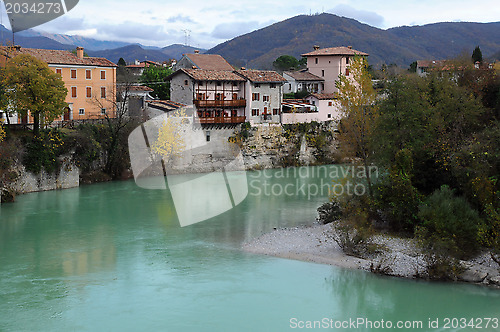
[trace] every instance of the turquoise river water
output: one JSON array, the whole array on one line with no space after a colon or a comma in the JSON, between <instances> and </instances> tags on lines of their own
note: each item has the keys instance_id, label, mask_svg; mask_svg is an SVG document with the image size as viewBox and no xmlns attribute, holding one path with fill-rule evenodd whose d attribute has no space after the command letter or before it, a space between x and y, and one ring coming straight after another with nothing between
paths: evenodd
<instances>
[{"instance_id":1,"label":"turquoise river water","mask_svg":"<svg viewBox=\"0 0 500 332\"><path fill-rule=\"evenodd\" d=\"M432 283L377 276L366 272L342 269L330 266L248 254L240 250L241 244L276 227L288 227L312 222L316 215L316 208L327 199L328 192L323 189L327 176L287 174L269 171L248 173L249 194L241 204L217 217L185 227L180 227L169 190L142 190L132 181L99 184L72 189L22 195L13 203L0 206L0 331L274 331L305 330L307 326L322 330L368 331L391 327L394 331L406 325L408 331L500 331L500 291L473 285Z\"/></svg>"}]
</instances>

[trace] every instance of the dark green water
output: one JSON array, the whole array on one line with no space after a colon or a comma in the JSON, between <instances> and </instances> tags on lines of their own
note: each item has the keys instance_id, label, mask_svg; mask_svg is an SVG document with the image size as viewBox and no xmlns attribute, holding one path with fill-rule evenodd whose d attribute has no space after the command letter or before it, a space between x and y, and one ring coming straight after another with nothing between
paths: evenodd
<instances>
[{"instance_id":1,"label":"dark green water","mask_svg":"<svg viewBox=\"0 0 500 332\"><path fill-rule=\"evenodd\" d=\"M479 328L444 328L445 318L500 318L500 291L469 285L419 282L374 276L366 272L346 270L328 266L246 254L239 250L240 244L276 227L289 227L314 220L317 206L326 200L326 193L309 197L300 192L289 195L265 195L264 188L273 185L276 193L281 185L322 184L318 177L296 179L272 177L276 171L259 174L249 172L250 193L243 203L223 214L201 223L180 228L169 191L140 190L132 181L93 185L69 190L38 193L19 196L15 204L5 204L0 207L0 331L288 331L303 321L364 319L372 321L422 321L422 328L406 329L420 331L495 331L491 321L487 329L485 320ZM340 330L353 331L375 330L364 325ZM428 320L439 319L439 329L428 328Z\"/></svg>"}]
</instances>

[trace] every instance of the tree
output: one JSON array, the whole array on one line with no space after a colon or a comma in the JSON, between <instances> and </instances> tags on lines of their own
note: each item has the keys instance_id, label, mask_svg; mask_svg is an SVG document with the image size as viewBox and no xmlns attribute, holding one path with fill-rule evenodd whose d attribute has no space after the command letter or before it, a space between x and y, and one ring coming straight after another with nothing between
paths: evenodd
<instances>
[{"instance_id":1,"label":"tree","mask_svg":"<svg viewBox=\"0 0 500 332\"><path fill-rule=\"evenodd\" d=\"M170 100L170 83L166 78L174 72L170 68L151 65L145 68L141 76L140 81L145 85L155 90L150 94L154 97L163 100Z\"/></svg>"},{"instance_id":2,"label":"tree","mask_svg":"<svg viewBox=\"0 0 500 332\"><path fill-rule=\"evenodd\" d=\"M408 71L412 73L416 73L417 67L417 61L415 61L411 63L409 67Z\"/></svg>"},{"instance_id":3,"label":"tree","mask_svg":"<svg viewBox=\"0 0 500 332\"><path fill-rule=\"evenodd\" d=\"M4 139L6 135L5 131L3 127L3 124L0 119L0 141L1 143Z\"/></svg>"},{"instance_id":4,"label":"tree","mask_svg":"<svg viewBox=\"0 0 500 332\"><path fill-rule=\"evenodd\" d=\"M126 66L126 62L125 61L121 56L117 64L119 66Z\"/></svg>"},{"instance_id":5,"label":"tree","mask_svg":"<svg viewBox=\"0 0 500 332\"><path fill-rule=\"evenodd\" d=\"M479 46L475 46L477 47L473 50L472 57L473 64L474 63L478 62L482 63L483 61L482 53Z\"/></svg>"},{"instance_id":6,"label":"tree","mask_svg":"<svg viewBox=\"0 0 500 332\"><path fill-rule=\"evenodd\" d=\"M62 115L68 105L65 100L68 91L65 87L61 77L50 69L47 64L29 55L22 54L15 57L8 62L6 67L5 80L7 92L11 105L15 105L17 112L23 116L29 111L34 120L33 127L33 132L36 137L39 133L41 123L50 123L57 117Z\"/></svg>"},{"instance_id":7,"label":"tree","mask_svg":"<svg viewBox=\"0 0 500 332\"><path fill-rule=\"evenodd\" d=\"M372 83L371 78L367 70L365 59L361 57L355 57L351 63L349 68L350 76L341 74L335 86L339 89L338 98L342 107L344 115L339 127L339 140L343 151L347 157L360 159L365 171L365 176L368 183L368 190L371 197L372 195L372 186L368 167L370 158L372 156L371 141L372 135L378 114L375 107L376 95Z\"/></svg>"},{"instance_id":8,"label":"tree","mask_svg":"<svg viewBox=\"0 0 500 332\"><path fill-rule=\"evenodd\" d=\"M279 57L273 62L273 67L279 71L296 70L299 66L299 60L297 60L294 56L288 55L283 55Z\"/></svg>"}]
</instances>

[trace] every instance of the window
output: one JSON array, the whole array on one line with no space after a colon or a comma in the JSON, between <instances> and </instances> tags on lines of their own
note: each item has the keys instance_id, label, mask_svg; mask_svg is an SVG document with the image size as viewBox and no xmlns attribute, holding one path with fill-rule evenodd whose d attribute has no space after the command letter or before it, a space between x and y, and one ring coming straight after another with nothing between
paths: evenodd
<instances>
[{"instance_id":1,"label":"window","mask_svg":"<svg viewBox=\"0 0 500 332\"><path fill-rule=\"evenodd\" d=\"M271 83L270 86L270 88L276 88L276 84L275 83Z\"/></svg>"},{"instance_id":2,"label":"window","mask_svg":"<svg viewBox=\"0 0 500 332\"><path fill-rule=\"evenodd\" d=\"M92 96L92 88L90 87L86 87L86 96L87 98L91 98Z\"/></svg>"},{"instance_id":3,"label":"window","mask_svg":"<svg viewBox=\"0 0 500 332\"><path fill-rule=\"evenodd\" d=\"M101 80L105 80L106 78L106 72L105 70L101 70L100 75Z\"/></svg>"},{"instance_id":4,"label":"window","mask_svg":"<svg viewBox=\"0 0 500 332\"><path fill-rule=\"evenodd\" d=\"M60 75L61 77L62 75L62 69L60 68L56 68L56 73Z\"/></svg>"},{"instance_id":5,"label":"window","mask_svg":"<svg viewBox=\"0 0 500 332\"><path fill-rule=\"evenodd\" d=\"M292 87L291 83L287 85L289 86L288 89L291 90L292 88Z\"/></svg>"},{"instance_id":6,"label":"window","mask_svg":"<svg viewBox=\"0 0 500 332\"><path fill-rule=\"evenodd\" d=\"M210 131L207 131L206 134L206 141L209 142L210 140Z\"/></svg>"},{"instance_id":7,"label":"window","mask_svg":"<svg viewBox=\"0 0 500 332\"><path fill-rule=\"evenodd\" d=\"M269 102L270 98L269 96L264 95L263 98L263 102Z\"/></svg>"},{"instance_id":8,"label":"window","mask_svg":"<svg viewBox=\"0 0 500 332\"><path fill-rule=\"evenodd\" d=\"M90 69L87 69L86 72L86 79L89 80L92 78L91 72L92 73Z\"/></svg>"},{"instance_id":9,"label":"window","mask_svg":"<svg viewBox=\"0 0 500 332\"><path fill-rule=\"evenodd\" d=\"M346 76L349 76L349 68L346 68L345 73Z\"/></svg>"},{"instance_id":10,"label":"window","mask_svg":"<svg viewBox=\"0 0 500 332\"><path fill-rule=\"evenodd\" d=\"M101 98L106 98L106 87L101 87Z\"/></svg>"},{"instance_id":11,"label":"window","mask_svg":"<svg viewBox=\"0 0 500 332\"><path fill-rule=\"evenodd\" d=\"M217 83L217 86L221 86L222 84L219 80Z\"/></svg>"},{"instance_id":12,"label":"window","mask_svg":"<svg viewBox=\"0 0 500 332\"><path fill-rule=\"evenodd\" d=\"M184 80L184 84L186 87L189 83L188 82L188 80Z\"/></svg>"},{"instance_id":13,"label":"window","mask_svg":"<svg viewBox=\"0 0 500 332\"><path fill-rule=\"evenodd\" d=\"M331 115L330 112L327 116L327 118L331 118Z\"/></svg>"},{"instance_id":14,"label":"window","mask_svg":"<svg viewBox=\"0 0 500 332\"><path fill-rule=\"evenodd\" d=\"M321 72L321 76L324 77L325 75L325 73L323 69Z\"/></svg>"},{"instance_id":15,"label":"window","mask_svg":"<svg viewBox=\"0 0 500 332\"><path fill-rule=\"evenodd\" d=\"M318 58L315 58L315 64L318 64Z\"/></svg>"},{"instance_id":16,"label":"window","mask_svg":"<svg viewBox=\"0 0 500 332\"><path fill-rule=\"evenodd\" d=\"M346 57L346 64L349 64L349 57Z\"/></svg>"},{"instance_id":17,"label":"window","mask_svg":"<svg viewBox=\"0 0 500 332\"><path fill-rule=\"evenodd\" d=\"M259 109L252 109L252 116L259 116Z\"/></svg>"},{"instance_id":18,"label":"window","mask_svg":"<svg viewBox=\"0 0 500 332\"><path fill-rule=\"evenodd\" d=\"M104 115L106 114L106 108L101 108L101 114Z\"/></svg>"},{"instance_id":19,"label":"window","mask_svg":"<svg viewBox=\"0 0 500 332\"><path fill-rule=\"evenodd\" d=\"M279 109L275 108L274 110L273 108L273 115L279 115Z\"/></svg>"},{"instance_id":20,"label":"window","mask_svg":"<svg viewBox=\"0 0 500 332\"><path fill-rule=\"evenodd\" d=\"M203 86L203 82L201 80L198 84L198 86Z\"/></svg>"},{"instance_id":21,"label":"window","mask_svg":"<svg viewBox=\"0 0 500 332\"><path fill-rule=\"evenodd\" d=\"M328 103L328 106L332 106L332 102L330 100Z\"/></svg>"},{"instance_id":22,"label":"window","mask_svg":"<svg viewBox=\"0 0 500 332\"><path fill-rule=\"evenodd\" d=\"M79 115L85 115L85 109L84 108L80 108L79 111Z\"/></svg>"},{"instance_id":23,"label":"window","mask_svg":"<svg viewBox=\"0 0 500 332\"><path fill-rule=\"evenodd\" d=\"M260 83L256 83L253 85L257 88L261 87L260 86Z\"/></svg>"},{"instance_id":24,"label":"window","mask_svg":"<svg viewBox=\"0 0 500 332\"><path fill-rule=\"evenodd\" d=\"M71 94L72 98L77 98L77 87L71 87Z\"/></svg>"},{"instance_id":25,"label":"window","mask_svg":"<svg viewBox=\"0 0 500 332\"><path fill-rule=\"evenodd\" d=\"M252 93L252 101L259 101L260 99L260 94L258 93Z\"/></svg>"},{"instance_id":26,"label":"window","mask_svg":"<svg viewBox=\"0 0 500 332\"><path fill-rule=\"evenodd\" d=\"M71 79L76 79L77 77L77 70L75 69L71 69Z\"/></svg>"},{"instance_id":27,"label":"window","mask_svg":"<svg viewBox=\"0 0 500 332\"><path fill-rule=\"evenodd\" d=\"M238 86L238 82L233 82L233 86L236 87Z\"/></svg>"}]
</instances>

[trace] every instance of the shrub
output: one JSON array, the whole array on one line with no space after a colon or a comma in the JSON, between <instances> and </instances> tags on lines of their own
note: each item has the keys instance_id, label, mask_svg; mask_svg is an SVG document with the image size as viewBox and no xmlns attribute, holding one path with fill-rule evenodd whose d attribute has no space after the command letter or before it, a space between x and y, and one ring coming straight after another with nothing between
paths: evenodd
<instances>
[{"instance_id":1,"label":"shrub","mask_svg":"<svg viewBox=\"0 0 500 332\"><path fill-rule=\"evenodd\" d=\"M40 173L43 167L47 173L52 173L58 169L59 163L58 158L63 151L62 147L64 146L63 135L58 129L51 129L46 131L42 131L39 135L35 136L31 141L26 144L26 151L23 160L26 170L35 173Z\"/></svg>"},{"instance_id":2,"label":"shrub","mask_svg":"<svg viewBox=\"0 0 500 332\"><path fill-rule=\"evenodd\" d=\"M318 221L323 224L327 224L335 221L341 218L342 214L341 208L339 203L335 201L331 202L327 202L322 205L317 209L318 213Z\"/></svg>"},{"instance_id":3,"label":"shrub","mask_svg":"<svg viewBox=\"0 0 500 332\"><path fill-rule=\"evenodd\" d=\"M476 252L479 247L479 238L478 233L482 222L477 211L473 210L465 198L455 196L453 190L445 185L428 197L423 205L420 206L418 215L423 222L421 231L421 238L428 238L429 248L437 252L445 252L457 258L461 258L470 256Z\"/></svg>"}]
</instances>

